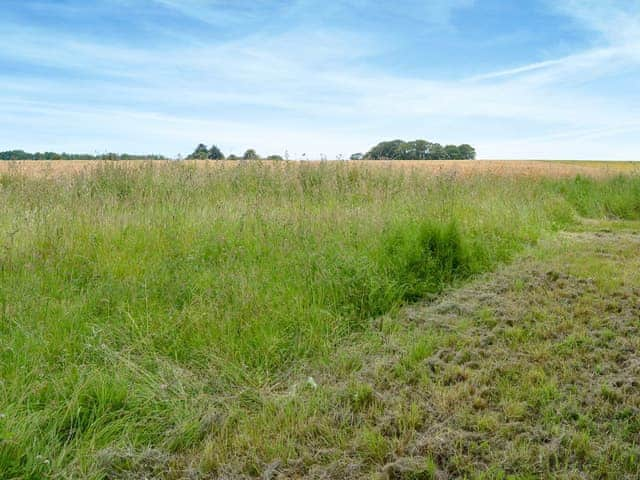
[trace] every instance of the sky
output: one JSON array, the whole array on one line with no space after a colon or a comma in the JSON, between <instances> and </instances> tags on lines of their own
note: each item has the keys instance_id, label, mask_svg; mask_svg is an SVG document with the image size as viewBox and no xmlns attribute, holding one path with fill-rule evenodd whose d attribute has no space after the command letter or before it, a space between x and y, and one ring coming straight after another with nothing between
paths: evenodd
<instances>
[{"instance_id":1,"label":"sky","mask_svg":"<svg viewBox=\"0 0 640 480\"><path fill-rule=\"evenodd\" d=\"M483 159L640 159L640 0L92 0L0 0L0 150L21 149L33 151L160 153L172 157L189 154L198 143L217 144L225 154L240 154L253 147L262 155L288 153L290 158L336 158L367 150L381 140L421 138L444 144L471 143Z\"/></svg>"}]
</instances>

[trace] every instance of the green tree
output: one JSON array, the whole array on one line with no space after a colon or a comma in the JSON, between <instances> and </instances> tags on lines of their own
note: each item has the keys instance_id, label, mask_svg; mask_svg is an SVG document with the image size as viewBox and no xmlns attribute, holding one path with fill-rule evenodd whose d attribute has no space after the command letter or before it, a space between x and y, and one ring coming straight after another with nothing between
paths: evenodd
<instances>
[{"instance_id":1,"label":"green tree","mask_svg":"<svg viewBox=\"0 0 640 480\"><path fill-rule=\"evenodd\" d=\"M380 142L367 153L364 158L375 160L431 160L454 159L474 159L476 154L474 148L467 144L458 146L452 145L448 145L445 147L438 143L434 143L420 139L408 142L397 140ZM350 158L357 159L359 154L355 154Z\"/></svg>"},{"instance_id":2,"label":"green tree","mask_svg":"<svg viewBox=\"0 0 640 480\"><path fill-rule=\"evenodd\" d=\"M436 143L431 144L431 145L429 154L427 158L431 160L439 160L446 159L446 156L445 149L441 144L437 143Z\"/></svg>"},{"instance_id":3,"label":"green tree","mask_svg":"<svg viewBox=\"0 0 640 480\"><path fill-rule=\"evenodd\" d=\"M243 158L245 160L256 160L260 158L254 149L249 149L244 153Z\"/></svg>"},{"instance_id":4,"label":"green tree","mask_svg":"<svg viewBox=\"0 0 640 480\"><path fill-rule=\"evenodd\" d=\"M209 152L205 144L199 144L194 151L188 158L191 159L207 159L209 154Z\"/></svg>"},{"instance_id":5,"label":"green tree","mask_svg":"<svg viewBox=\"0 0 640 480\"><path fill-rule=\"evenodd\" d=\"M389 160L404 159L407 147L406 141L399 140L388 141L382 142L374 147L366 154L365 158L375 160Z\"/></svg>"},{"instance_id":6,"label":"green tree","mask_svg":"<svg viewBox=\"0 0 640 480\"><path fill-rule=\"evenodd\" d=\"M225 157L221 150L215 145L212 145L210 149L208 150L208 154L207 158L213 160L224 160Z\"/></svg>"},{"instance_id":7,"label":"green tree","mask_svg":"<svg viewBox=\"0 0 640 480\"><path fill-rule=\"evenodd\" d=\"M407 142L405 152L404 159L409 160L422 160L429 159L435 145L439 144L434 144L425 140L419 140L421 139L410 142Z\"/></svg>"},{"instance_id":8,"label":"green tree","mask_svg":"<svg viewBox=\"0 0 640 480\"><path fill-rule=\"evenodd\" d=\"M465 144L461 144L458 148L460 154L460 158L463 159L470 160L474 160L476 157L476 151L471 145Z\"/></svg>"},{"instance_id":9,"label":"green tree","mask_svg":"<svg viewBox=\"0 0 640 480\"><path fill-rule=\"evenodd\" d=\"M452 145L448 145L444 147L444 151L446 159L450 159L455 160L461 159L461 154L458 146Z\"/></svg>"}]
</instances>

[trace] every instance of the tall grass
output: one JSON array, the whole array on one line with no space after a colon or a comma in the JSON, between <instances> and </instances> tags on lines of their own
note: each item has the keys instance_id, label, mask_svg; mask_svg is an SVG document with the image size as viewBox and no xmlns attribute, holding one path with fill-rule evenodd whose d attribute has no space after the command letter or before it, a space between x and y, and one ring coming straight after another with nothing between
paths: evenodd
<instances>
[{"instance_id":1,"label":"tall grass","mask_svg":"<svg viewBox=\"0 0 640 480\"><path fill-rule=\"evenodd\" d=\"M571 181L553 182L556 190L574 207L578 214L587 217L603 217L623 219L640 219L640 183L637 176L631 176L619 175L605 182L592 179L588 177L578 176Z\"/></svg>"},{"instance_id":2,"label":"tall grass","mask_svg":"<svg viewBox=\"0 0 640 480\"><path fill-rule=\"evenodd\" d=\"M207 431L201 425L214 405L225 404L240 412L260 403L260 391L284 385L291 372L313 362L327 360L346 338L372 328L372 319L509 259L520 249L546 233L575 221L576 215L639 217L640 179L623 177L608 181L576 180L554 181L482 176L463 178L392 169L357 167L338 163L265 165L255 163L199 169L188 165L123 167L112 164L67 178L31 178L14 174L0 176L0 478L40 478L51 475L103 478L113 465L98 462L109 449L144 449L171 454L195 449Z\"/></svg>"}]
</instances>

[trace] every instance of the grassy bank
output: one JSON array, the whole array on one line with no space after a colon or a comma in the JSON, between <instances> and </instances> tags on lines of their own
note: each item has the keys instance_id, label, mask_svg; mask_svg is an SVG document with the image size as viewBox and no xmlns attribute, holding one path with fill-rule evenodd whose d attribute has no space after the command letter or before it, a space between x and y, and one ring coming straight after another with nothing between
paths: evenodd
<instances>
[{"instance_id":1,"label":"grassy bank","mask_svg":"<svg viewBox=\"0 0 640 480\"><path fill-rule=\"evenodd\" d=\"M63 178L33 178L13 173L0 177L0 478L39 478L50 475L102 478L138 468L140 461L169 470L209 444L210 452L191 466L202 473L222 471L234 448L251 445L251 433L238 428L251 412L264 411L264 397L275 392L289 392L292 380L314 366L333 361L342 344L381 328L380 319L412 301L495 267L544 235L572 224L578 216L640 219L640 178L620 177L607 180L511 178L479 175L462 178L425 172L326 163L318 165L241 165L202 170L183 165L122 167L113 164ZM237 468L258 475L256 465L272 456L267 445L260 455ZM279 454L296 451L281 438L271 448ZM223 429L226 444L210 444ZM322 440L329 432L308 432ZM235 432L248 436L238 444ZM286 419L273 417L273 428Z\"/></svg>"}]
</instances>

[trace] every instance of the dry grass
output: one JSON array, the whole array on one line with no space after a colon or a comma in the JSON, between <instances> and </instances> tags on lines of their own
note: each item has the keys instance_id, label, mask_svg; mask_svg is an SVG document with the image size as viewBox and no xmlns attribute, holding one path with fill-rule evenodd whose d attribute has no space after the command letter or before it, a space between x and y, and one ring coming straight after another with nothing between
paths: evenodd
<instances>
[{"instance_id":1,"label":"dry grass","mask_svg":"<svg viewBox=\"0 0 640 480\"><path fill-rule=\"evenodd\" d=\"M606 178L622 173L640 173L640 162L584 161L505 160L469 160L461 161L439 160L437 161L371 161L345 162L354 166L375 166L383 169L400 168L409 170L432 171L436 173L453 173L462 175L485 174L504 176L521 176L563 178L581 175L597 178ZM32 161L0 162L0 173L15 173L37 177L68 175L86 172L113 162L103 161L68 161ZM203 168L235 167L239 161L208 161L187 161L181 162ZM265 165L278 166L299 162L285 162L261 161ZM175 162L169 161L157 160L149 162L155 165L168 165ZM139 161L117 162L121 165L133 166L142 163Z\"/></svg>"}]
</instances>

